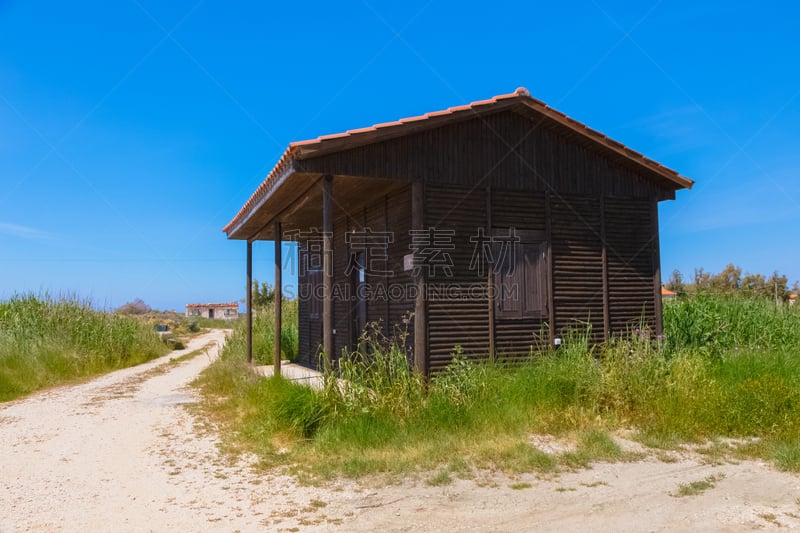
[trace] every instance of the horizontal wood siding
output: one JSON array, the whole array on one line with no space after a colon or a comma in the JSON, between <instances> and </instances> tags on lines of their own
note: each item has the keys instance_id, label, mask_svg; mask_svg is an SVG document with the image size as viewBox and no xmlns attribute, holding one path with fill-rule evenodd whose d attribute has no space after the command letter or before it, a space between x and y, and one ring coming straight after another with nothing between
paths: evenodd
<instances>
[{"instance_id":1,"label":"horizontal wood siding","mask_svg":"<svg viewBox=\"0 0 800 533\"><path fill-rule=\"evenodd\" d=\"M385 198L381 196L377 198L375 203L367 207L365 211L365 228L372 232L386 232L386 205ZM379 250L375 250L373 254L367 258L370 268L367 269L366 282L373 287L377 287L376 291L387 288L387 277L379 272L386 270L387 261L382 258ZM381 329L386 335L388 318L385 302L380 296L380 291L376 293L376 298L367 305L367 321L376 324L380 324Z\"/></svg>"},{"instance_id":2,"label":"horizontal wood siding","mask_svg":"<svg viewBox=\"0 0 800 533\"><path fill-rule=\"evenodd\" d=\"M310 303L308 298L299 296L308 294L312 289L309 277L299 265L307 264L307 255L305 251L306 243L300 242L298 248L298 355L298 363L309 368L318 368L322 339L322 320L321 313L317 319L310 318Z\"/></svg>"},{"instance_id":3,"label":"horizontal wood siding","mask_svg":"<svg viewBox=\"0 0 800 533\"><path fill-rule=\"evenodd\" d=\"M335 219L333 225L333 274L334 294L340 295L333 302L333 323L334 333L333 337L334 353L330 354L332 360L336 360L342 355L342 350L349 347L350 341L353 303L341 297L343 291L349 287L350 281L345 274L350 255L345 240L345 233L353 226L358 227L362 225L353 222L346 213L341 210L341 206L335 206L334 213ZM334 179L334 190L336 184Z\"/></svg>"},{"instance_id":4,"label":"horizontal wood siding","mask_svg":"<svg viewBox=\"0 0 800 533\"><path fill-rule=\"evenodd\" d=\"M304 298L299 297L301 288L308 286L307 276L302 272L298 271L298 349L297 362L302 365L307 367L311 366L310 332L309 323L309 302ZM298 247L298 264L304 260L305 252Z\"/></svg>"},{"instance_id":5,"label":"horizontal wood siding","mask_svg":"<svg viewBox=\"0 0 800 533\"><path fill-rule=\"evenodd\" d=\"M654 262L656 241L657 237L654 233L654 219L653 204L646 201L631 199L606 199L605 204L609 297L609 309L611 332L615 334L625 333L644 323L652 328L655 324L654 274L655 268Z\"/></svg>"},{"instance_id":6,"label":"horizontal wood siding","mask_svg":"<svg viewBox=\"0 0 800 533\"><path fill-rule=\"evenodd\" d=\"M555 318L555 335L563 336L569 328L578 328L582 333L591 328L592 341L602 341L604 329L603 316L603 271L600 210L599 198L573 196L568 198L555 198L551 199L553 271L552 278Z\"/></svg>"},{"instance_id":7,"label":"horizontal wood siding","mask_svg":"<svg viewBox=\"0 0 800 533\"><path fill-rule=\"evenodd\" d=\"M547 331L545 319L526 318L521 320L509 320L497 319L495 325L496 344L497 358L503 360L513 360L529 356L532 348L547 345L549 336Z\"/></svg>"},{"instance_id":8,"label":"horizontal wood siding","mask_svg":"<svg viewBox=\"0 0 800 533\"><path fill-rule=\"evenodd\" d=\"M409 231L412 225L411 218L411 190L409 186L384 200L389 231L394 234L394 242L388 244L388 268L394 274L388 281L391 291L388 304L380 304L389 311L385 321L392 335L399 337L406 334L406 352L411 364L413 353L413 322L410 318L414 308L414 299L408 297L408 287L412 286L413 281L411 276L412 272L404 270L404 256L413 252L410 248L411 241Z\"/></svg>"},{"instance_id":9,"label":"horizontal wood siding","mask_svg":"<svg viewBox=\"0 0 800 533\"><path fill-rule=\"evenodd\" d=\"M660 186L657 178L640 175L628 161L612 159L574 134L548 126L513 111L507 110L420 132L366 146L297 161L296 166L299 172L314 172L408 180L412 178L423 179L427 184L458 185L471 187L554 192L564 195L598 195L603 191L610 196L666 199L674 197L673 192Z\"/></svg>"},{"instance_id":10,"label":"horizontal wood siding","mask_svg":"<svg viewBox=\"0 0 800 533\"><path fill-rule=\"evenodd\" d=\"M470 268L474 246L470 239L486 222L486 191L427 185L426 190L426 225L455 233L451 238L454 249L447 251L453 263L452 278L439 271L429 282L428 317L430 371L442 370L449 363L455 345L460 345L470 358L488 357L489 321L486 279ZM568 328L575 327L582 331L590 324L594 342L603 340L603 273L600 198L585 197L551 198L552 225L552 292L556 336L563 336ZM611 334L625 333L643 323L655 324L654 273L654 214L651 201L629 198L605 198L603 204L605 211L609 325ZM379 198L363 212L350 217L341 213L334 223L334 283L350 284L345 272L350 253L345 241L345 232L369 227L373 231L390 230L395 240L388 244L388 263L376 262L372 266L393 272L391 277L367 275L370 284L384 286L391 298L368 301L368 320L383 323L385 333L406 331L409 357L414 323L408 319L413 309L413 299L408 298L408 288L412 286L411 271L404 271L403 256L411 252L410 223L410 188L389 197ZM533 191L492 190L493 229L498 232L514 226L518 230L545 231L545 194ZM546 318L505 319L498 317L495 321L496 352L499 358L513 359L528 356L532 346L549 342ZM299 361L306 366L316 367L321 335L321 321L308 319L308 301L299 302ZM336 356L349 344L352 334L352 302L336 301L334 306ZM444 285L458 293L444 294L439 290ZM301 275L298 281L302 286L307 280ZM304 261L302 249L298 261Z\"/></svg>"},{"instance_id":11,"label":"horizontal wood siding","mask_svg":"<svg viewBox=\"0 0 800 533\"><path fill-rule=\"evenodd\" d=\"M484 190L472 190L425 185L425 204L426 226L434 228L439 232L454 232L450 238L454 249L446 251L452 261L452 277L437 269L434 276L428 274L428 323L429 367L431 372L442 370L451 362L454 345L460 345L467 356L475 358L488 358L489 346L489 328L486 293L486 275L480 276L477 270L470 269L474 246L469 238L477 234L479 228L485 228L486 218L486 199Z\"/></svg>"}]
</instances>

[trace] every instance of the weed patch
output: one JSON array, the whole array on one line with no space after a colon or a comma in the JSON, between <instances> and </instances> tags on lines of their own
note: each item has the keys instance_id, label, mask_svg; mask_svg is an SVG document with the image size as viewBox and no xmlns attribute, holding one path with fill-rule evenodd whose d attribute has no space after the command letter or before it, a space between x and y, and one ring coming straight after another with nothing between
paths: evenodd
<instances>
[{"instance_id":1,"label":"weed patch","mask_svg":"<svg viewBox=\"0 0 800 533\"><path fill-rule=\"evenodd\" d=\"M778 468L785 471L800 472L800 442L794 441L792 442L781 442L775 444L771 453L773 460Z\"/></svg>"},{"instance_id":2,"label":"weed patch","mask_svg":"<svg viewBox=\"0 0 800 533\"><path fill-rule=\"evenodd\" d=\"M706 477L705 479L680 485L677 492L672 495L675 497L680 497L695 496L715 487L718 482L724 479L724 474L720 474L716 475L711 475Z\"/></svg>"}]
</instances>

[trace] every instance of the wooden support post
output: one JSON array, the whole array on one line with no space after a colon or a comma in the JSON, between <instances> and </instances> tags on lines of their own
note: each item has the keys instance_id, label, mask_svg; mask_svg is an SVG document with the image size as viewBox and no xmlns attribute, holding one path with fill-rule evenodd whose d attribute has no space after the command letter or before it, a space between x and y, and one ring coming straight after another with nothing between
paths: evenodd
<instances>
[{"instance_id":1,"label":"wooden support post","mask_svg":"<svg viewBox=\"0 0 800 533\"><path fill-rule=\"evenodd\" d=\"M323 349L326 359L332 361L334 356L333 329L333 304L332 300L333 280L333 216L332 193L332 176L326 175L322 180L323 255Z\"/></svg>"},{"instance_id":2,"label":"wooden support post","mask_svg":"<svg viewBox=\"0 0 800 533\"><path fill-rule=\"evenodd\" d=\"M555 330L554 287L553 279L554 277L554 268L552 234L552 220L551 197L546 191L545 196L545 229L547 245L547 283L546 283L548 295L548 323L549 343L552 345L554 341L556 329Z\"/></svg>"},{"instance_id":3,"label":"wooden support post","mask_svg":"<svg viewBox=\"0 0 800 533\"><path fill-rule=\"evenodd\" d=\"M655 199L651 205L651 212L653 232L653 251L652 255L653 259L653 276L655 315L655 326L657 335L663 335L662 301L661 282L660 249L658 219L658 203Z\"/></svg>"},{"instance_id":4,"label":"wooden support post","mask_svg":"<svg viewBox=\"0 0 800 533\"><path fill-rule=\"evenodd\" d=\"M427 344L427 313L425 297L426 287L426 277L424 268L416 263L417 258L415 256L414 285L416 290L414 312L414 367L421 375L426 376L428 371ZM412 228L416 230L424 229L424 183L416 179L412 184Z\"/></svg>"},{"instance_id":5,"label":"wooden support post","mask_svg":"<svg viewBox=\"0 0 800 533\"><path fill-rule=\"evenodd\" d=\"M489 329L489 357L490 361L494 361L496 352L495 325L495 297L494 274L494 257L492 257L492 261L488 261L487 270L488 327ZM486 221L485 238L491 239L493 235L492 206L492 191L490 185L486 190ZM483 242L478 244L483 247ZM482 249L481 255L484 253Z\"/></svg>"},{"instance_id":6,"label":"wooden support post","mask_svg":"<svg viewBox=\"0 0 800 533\"><path fill-rule=\"evenodd\" d=\"M601 236L602 254L602 284L604 339L608 340L611 334L610 321L610 304L609 291L607 245L606 240L606 234L605 198L601 195L600 204Z\"/></svg>"},{"instance_id":7,"label":"wooden support post","mask_svg":"<svg viewBox=\"0 0 800 533\"><path fill-rule=\"evenodd\" d=\"M253 335L252 326L253 322L252 315L252 304L253 300L252 293L252 242L248 240L247 245L246 274L247 281L246 300L246 318L247 340L247 360L250 365L253 359Z\"/></svg>"},{"instance_id":8,"label":"wooden support post","mask_svg":"<svg viewBox=\"0 0 800 533\"><path fill-rule=\"evenodd\" d=\"M282 233L282 223L276 220L274 242L275 246L274 255L274 265L275 269L274 276L274 362L274 375L281 375L282 339Z\"/></svg>"}]
</instances>

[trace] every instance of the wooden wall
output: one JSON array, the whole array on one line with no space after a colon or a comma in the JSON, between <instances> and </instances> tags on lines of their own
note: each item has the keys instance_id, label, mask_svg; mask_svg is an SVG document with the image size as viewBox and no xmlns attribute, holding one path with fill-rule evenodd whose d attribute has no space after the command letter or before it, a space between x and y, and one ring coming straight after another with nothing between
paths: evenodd
<instances>
[{"instance_id":1,"label":"wooden wall","mask_svg":"<svg viewBox=\"0 0 800 533\"><path fill-rule=\"evenodd\" d=\"M439 232L453 232L452 239L453 250L445 251L452 260L452 278L440 268L435 268L427 275L428 295L427 303L428 319L428 364L430 371L441 370L451 361L454 345L460 345L467 355L487 355L489 348L489 323L487 319L487 299L473 296L486 291L487 278L470 269L474 245L469 241L479 227L486 227L486 194L484 190L474 190L435 186L425 186L425 224Z\"/></svg>"},{"instance_id":2,"label":"wooden wall","mask_svg":"<svg viewBox=\"0 0 800 533\"><path fill-rule=\"evenodd\" d=\"M604 334L604 301L600 198L586 197L551 198L550 210L552 217L552 279L555 334L562 337L570 327L585 331L590 329L594 341L601 341Z\"/></svg>"},{"instance_id":3,"label":"wooden wall","mask_svg":"<svg viewBox=\"0 0 800 533\"><path fill-rule=\"evenodd\" d=\"M384 334L388 336L394 334L393 325L403 326L404 319L413 309L413 301L405 297L405 287L411 284L410 272L403 272L403 256L409 252L409 234L411 210L410 187L406 187L391 195L379 197L365 208L356 212L346 212L346 202L337 201L334 208L335 216L333 227L334 267L333 277L334 294L343 295L346 290L353 290L352 277L345 274L353 246L348 246L345 237L346 233L368 228L375 232L392 231L395 239L387 245L388 261L367 257L367 261L377 270L393 272L392 276L374 274L367 270L366 282L377 289L367 306L367 321L380 324ZM322 316L313 320L309 315L310 302L301 298L299 305L299 363L312 368L318 367L322 340ZM354 331L354 300L336 296L333 303L334 335L334 359L338 358L344 348L351 348L351 340L361 333ZM300 275L298 279L300 293L310 291L308 276ZM408 324L409 344L413 339L413 322ZM300 262L304 261L304 253L301 245ZM336 179L334 179L334 197L336 193ZM385 293L392 297L386 298Z\"/></svg>"},{"instance_id":4,"label":"wooden wall","mask_svg":"<svg viewBox=\"0 0 800 533\"><path fill-rule=\"evenodd\" d=\"M532 345L550 340L549 317L512 319L496 318L492 325L486 296L465 297L470 287L484 288L470 294L485 295L487 279L469 268L474 246L469 239L487 222L487 195L490 199L492 226L495 231L510 228L549 232L550 240L548 307L552 307L555 335L564 338L572 332L581 335L590 332L592 342L600 342L608 336L624 333L642 323L655 326L655 257L655 202L643 199L572 196L502 190L478 190L426 185L426 223L440 230L454 230L453 277L448 283L462 289L460 296L429 294L428 307L429 362L431 371L441 370L449 363L454 346L459 344L468 356L480 358L489 356L489 330L494 326L496 355L501 358L517 358L528 355Z\"/></svg>"},{"instance_id":5,"label":"wooden wall","mask_svg":"<svg viewBox=\"0 0 800 533\"><path fill-rule=\"evenodd\" d=\"M552 307L554 334L564 338L571 329L580 334L591 331L591 341L600 342L607 336L625 333L642 324L655 326L655 216L653 201L629 198L555 197L536 192L474 190L428 185L425 189L426 225L452 232L452 278L439 274L428 280L428 323L429 369L434 372L448 366L455 346L460 345L467 356L480 358L489 356L490 327L494 327L496 356L507 359L528 356L532 345L550 341L549 317L513 319L496 318L491 324L487 294L487 277L470 268L474 246L470 240L487 222L487 196L490 200L493 230L509 229L551 231L548 307ZM369 300L367 320L381 323L388 336L393 326L407 327L409 350L413 339L413 321L404 325L404 319L413 309L413 299L404 298L401 288L411 286L411 273L403 270L403 256L410 252L410 194L407 188L396 196L381 198L355 217L339 216L334 224L334 283L342 286L350 282L344 274L349 254L344 238L345 232L370 226L373 231L393 230L396 240L388 246L389 262L385 269L395 272L393 277L366 276L372 286L383 285L391 298ZM321 316L315 320L309 318L309 302L299 301L299 363L316 368L322 336ZM339 356L353 336L353 303L338 298L334 303L335 357ZM551 211L550 225L544 214ZM302 275L299 284L309 283ZM603 235L606 243L604 256Z\"/></svg>"},{"instance_id":6,"label":"wooden wall","mask_svg":"<svg viewBox=\"0 0 800 533\"><path fill-rule=\"evenodd\" d=\"M658 259L657 208L654 202L610 198L605 200L605 215L608 288L610 307L610 324L612 332L619 333L638 326L641 321L652 326L656 321L654 290L660 290L660 282L654 285L653 278Z\"/></svg>"},{"instance_id":7,"label":"wooden wall","mask_svg":"<svg viewBox=\"0 0 800 533\"><path fill-rule=\"evenodd\" d=\"M512 111L505 111L358 148L297 161L297 171L335 175L334 182L347 176L366 176L424 182L425 225L453 232L453 277L447 280L451 293L436 293L437 279L430 279L427 304L429 367L432 372L446 367L456 343L471 357L487 357L492 330L498 357L527 356L533 343L551 341L549 333L561 337L571 328L591 332L593 342L628 330L643 321L653 326L658 319L655 293L659 289L657 243L657 201L674 197L674 189L627 162L616 160L581 140ZM487 278L469 268L474 246L470 239L480 227L488 231L513 227L547 234L548 313L540 318L490 320ZM338 199L334 225L334 283L348 283L343 271L350 254L345 245L344 233L362 227L394 231L395 241L389 245L390 267L396 274L391 279L371 276L368 283L411 287L411 275L402 268L403 256L410 252L411 196L409 187L389 196L378 196L360 213L343 212L347 199ZM404 314L413 311L413 299L396 297L368 303L368 320L381 322L386 329L403 322ZM303 301L300 305L300 361L313 367L321 336L321 325L308 319ZM334 304L336 356L352 337L352 304L340 300ZM409 340L413 338L413 322L408 324Z\"/></svg>"}]
</instances>

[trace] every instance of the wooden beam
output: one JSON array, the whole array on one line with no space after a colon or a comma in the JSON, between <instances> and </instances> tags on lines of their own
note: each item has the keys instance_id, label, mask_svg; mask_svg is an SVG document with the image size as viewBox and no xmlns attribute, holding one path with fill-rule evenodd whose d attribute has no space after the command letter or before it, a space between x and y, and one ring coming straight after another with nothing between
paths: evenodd
<instances>
[{"instance_id":1,"label":"wooden beam","mask_svg":"<svg viewBox=\"0 0 800 533\"><path fill-rule=\"evenodd\" d=\"M246 318L247 340L247 359L248 363L252 363L253 355L253 327L252 304L253 300L252 289L252 242L247 240L246 276L247 280L246 301Z\"/></svg>"},{"instance_id":2,"label":"wooden beam","mask_svg":"<svg viewBox=\"0 0 800 533\"><path fill-rule=\"evenodd\" d=\"M493 260L488 263L487 268L487 286L489 341L489 357L490 361L494 361L496 352L495 325L495 307L494 274L494 257ZM485 237L490 239L493 235L492 204L492 193L491 186L486 187L486 222ZM479 246L483 246L483 243L478 243ZM483 254L483 250L481 250L481 257Z\"/></svg>"},{"instance_id":3,"label":"wooden beam","mask_svg":"<svg viewBox=\"0 0 800 533\"><path fill-rule=\"evenodd\" d=\"M611 334L610 327L610 306L609 291L608 268L607 248L606 237L605 197L601 195L600 202L601 240L602 250L602 283L604 339L608 340Z\"/></svg>"},{"instance_id":4,"label":"wooden beam","mask_svg":"<svg viewBox=\"0 0 800 533\"><path fill-rule=\"evenodd\" d=\"M318 185L319 179L317 179L299 194L291 203L260 227L248 240L259 240L261 233L265 231L274 221L291 219L293 215L309 201L310 197L309 193Z\"/></svg>"},{"instance_id":5,"label":"wooden beam","mask_svg":"<svg viewBox=\"0 0 800 533\"><path fill-rule=\"evenodd\" d=\"M332 176L326 174L321 181L322 187L323 265L323 349L326 360L332 360L334 356L333 331L333 304L332 300L333 278L333 231Z\"/></svg>"},{"instance_id":6,"label":"wooden beam","mask_svg":"<svg viewBox=\"0 0 800 533\"><path fill-rule=\"evenodd\" d=\"M415 268L414 285L416 289L414 312L414 369L423 376L427 376L428 369L427 346L427 313L425 297L426 281L425 272L421 265L417 265L415 256ZM412 228L418 230L424 229L424 182L415 179L412 183Z\"/></svg>"},{"instance_id":7,"label":"wooden beam","mask_svg":"<svg viewBox=\"0 0 800 533\"><path fill-rule=\"evenodd\" d=\"M273 344L274 352L274 375L281 375L282 337L282 233L282 225L280 221L276 221L275 226L274 245L275 243L274 260L274 340Z\"/></svg>"},{"instance_id":8,"label":"wooden beam","mask_svg":"<svg viewBox=\"0 0 800 533\"><path fill-rule=\"evenodd\" d=\"M651 204L651 212L653 232L653 261L654 271L653 276L655 315L655 326L657 335L663 335L663 318L661 286L660 246L659 237L658 212L658 202L654 199Z\"/></svg>"}]
</instances>

